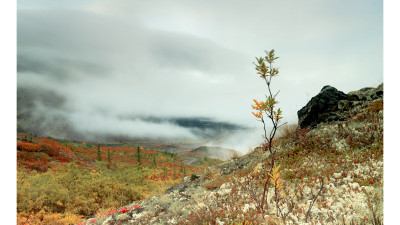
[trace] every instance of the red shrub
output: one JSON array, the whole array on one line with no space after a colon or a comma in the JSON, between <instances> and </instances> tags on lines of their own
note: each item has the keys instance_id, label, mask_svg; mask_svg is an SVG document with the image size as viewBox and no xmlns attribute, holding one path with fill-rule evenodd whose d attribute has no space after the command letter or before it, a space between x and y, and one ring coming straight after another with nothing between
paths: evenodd
<instances>
[{"instance_id":1,"label":"red shrub","mask_svg":"<svg viewBox=\"0 0 400 225\"><path fill-rule=\"evenodd\" d=\"M37 152L41 151L41 146L38 144L29 143L23 142L17 142L17 149L23 151L33 152Z\"/></svg>"},{"instance_id":2,"label":"red shrub","mask_svg":"<svg viewBox=\"0 0 400 225\"><path fill-rule=\"evenodd\" d=\"M49 156L53 157L58 156L60 155L59 151L55 148L47 144L43 144L42 147Z\"/></svg>"},{"instance_id":3,"label":"red shrub","mask_svg":"<svg viewBox=\"0 0 400 225\"><path fill-rule=\"evenodd\" d=\"M17 152L17 158L18 166L25 166L29 169L32 170L36 170L39 172L46 172L49 167L50 167L49 162L50 158L47 154L43 153L37 153L24 151L22 152Z\"/></svg>"},{"instance_id":4,"label":"red shrub","mask_svg":"<svg viewBox=\"0 0 400 225\"><path fill-rule=\"evenodd\" d=\"M28 152L24 152L26 151L22 152L17 152L17 160L18 162L31 161L35 160L37 158L34 155Z\"/></svg>"},{"instance_id":5,"label":"red shrub","mask_svg":"<svg viewBox=\"0 0 400 225\"><path fill-rule=\"evenodd\" d=\"M26 165L29 169L38 171L39 172L46 172L48 170L49 166L47 162L39 161L34 161L32 162L26 162Z\"/></svg>"},{"instance_id":6,"label":"red shrub","mask_svg":"<svg viewBox=\"0 0 400 225\"><path fill-rule=\"evenodd\" d=\"M72 161L68 158L64 157L60 155L58 156L56 156L55 159L62 163L65 162L69 163L70 162Z\"/></svg>"}]
</instances>

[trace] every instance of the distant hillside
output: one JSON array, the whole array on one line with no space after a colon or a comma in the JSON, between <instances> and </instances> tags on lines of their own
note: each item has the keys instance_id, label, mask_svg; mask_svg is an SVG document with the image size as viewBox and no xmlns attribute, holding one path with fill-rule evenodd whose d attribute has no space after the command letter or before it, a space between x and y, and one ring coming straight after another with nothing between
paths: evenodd
<instances>
[{"instance_id":1,"label":"distant hillside","mask_svg":"<svg viewBox=\"0 0 400 225\"><path fill-rule=\"evenodd\" d=\"M177 151L184 150L185 148L181 146L175 145L157 145L159 146L154 146L153 149L159 151L168 152L173 153Z\"/></svg>"},{"instance_id":2,"label":"distant hillside","mask_svg":"<svg viewBox=\"0 0 400 225\"><path fill-rule=\"evenodd\" d=\"M222 122L214 121L208 118L172 118L174 119L170 119L173 123L178 124L178 125L183 127L198 128L203 129L210 128L216 130L232 130L243 129L243 127L234 124Z\"/></svg>"},{"instance_id":3,"label":"distant hillside","mask_svg":"<svg viewBox=\"0 0 400 225\"><path fill-rule=\"evenodd\" d=\"M213 158L217 158L222 160L226 160L231 158L237 152L234 150L221 147L211 146L202 146L189 151L192 153L196 153L201 154L208 157Z\"/></svg>"},{"instance_id":4,"label":"distant hillside","mask_svg":"<svg viewBox=\"0 0 400 225\"><path fill-rule=\"evenodd\" d=\"M222 138L226 135L239 130L247 129L247 128L236 124L218 121L214 120L210 118L200 117L176 117L172 118L150 117L143 118L139 118L145 121L159 123L167 122L173 124L177 125L181 127L189 129L193 134L200 138L207 139L217 139Z\"/></svg>"}]
</instances>

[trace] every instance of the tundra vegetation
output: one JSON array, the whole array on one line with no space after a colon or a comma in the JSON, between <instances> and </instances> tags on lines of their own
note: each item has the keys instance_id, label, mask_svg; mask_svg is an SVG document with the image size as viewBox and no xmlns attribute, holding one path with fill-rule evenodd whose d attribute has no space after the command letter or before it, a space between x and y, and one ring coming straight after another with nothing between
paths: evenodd
<instances>
[{"instance_id":1,"label":"tundra vegetation","mask_svg":"<svg viewBox=\"0 0 400 225\"><path fill-rule=\"evenodd\" d=\"M17 224L75 224L90 216L94 216L106 211L111 211L121 205L161 193L169 187L179 182L184 175L199 172L200 167L187 166L182 163L183 159L172 153L154 151L138 146L137 148L128 146L116 147L104 147L94 144L89 144L77 142L30 136L19 134L17 145Z\"/></svg>"}]
</instances>

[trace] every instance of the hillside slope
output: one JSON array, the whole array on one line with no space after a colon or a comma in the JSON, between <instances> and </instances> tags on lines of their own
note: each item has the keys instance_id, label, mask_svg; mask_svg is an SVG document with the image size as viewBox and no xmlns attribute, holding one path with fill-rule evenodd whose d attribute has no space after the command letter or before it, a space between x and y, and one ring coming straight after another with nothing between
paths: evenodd
<instances>
[{"instance_id":1,"label":"hillside slope","mask_svg":"<svg viewBox=\"0 0 400 225\"><path fill-rule=\"evenodd\" d=\"M223 160L225 160L229 159L236 154L240 154L234 150L216 146L201 146L199 147L194 149L189 152L196 153L212 158L215 158Z\"/></svg>"},{"instance_id":2,"label":"hillside slope","mask_svg":"<svg viewBox=\"0 0 400 225\"><path fill-rule=\"evenodd\" d=\"M183 177L200 171L200 168L183 164L188 159L172 153L155 151L150 148L139 147L132 144L108 144L84 143L75 141L37 137L21 133L17 135L17 224L44 224L76 224L88 216L117 207L123 204L162 193L168 188L180 182Z\"/></svg>"},{"instance_id":3,"label":"hillside slope","mask_svg":"<svg viewBox=\"0 0 400 225\"><path fill-rule=\"evenodd\" d=\"M383 217L383 98L359 100L352 102L352 108L347 111L345 120L319 124L314 130L297 129L276 140L273 147L278 149L275 163L281 167L277 174L281 187L275 190L271 185L267 192L267 205L264 209L266 213L260 213L260 199L263 193L263 186L270 166L269 155L258 148L246 155L224 162L217 166L212 166L198 174L185 177L181 183L169 189L163 194L131 203L123 207L84 221L80 224L238 224L361 224L373 222L379 225Z\"/></svg>"}]
</instances>

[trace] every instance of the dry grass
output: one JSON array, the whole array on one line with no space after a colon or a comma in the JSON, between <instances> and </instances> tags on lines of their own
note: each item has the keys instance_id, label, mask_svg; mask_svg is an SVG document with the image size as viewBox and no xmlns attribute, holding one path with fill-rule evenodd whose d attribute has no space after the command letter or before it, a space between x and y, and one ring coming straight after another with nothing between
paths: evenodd
<instances>
[{"instance_id":1,"label":"dry grass","mask_svg":"<svg viewBox=\"0 0 400 225\"><path fill-rule=\"evenodd\" d=\"M283 225L285 224L282 219L279 218L273 215L266 217L264 221L264 224L273 225Z\"/></svg>"},{"instance_id":2,"label":"dry grass","mask_svg":"<svg viewBox=\"0 0 400 225\"><path fill-rule=\"evenodd\" d=\"M240 158L240 154L236 151L235 151L231 154L230 159L232 160L236 160Z\"/></svg>"},{"instance_id":3,"label":"dry grass","mask_svg":"<svg viewBox=\"0 0 400 225\"><path fill-rule=\"evenodd\" d=\"M278 135L273 144L276 146L282 146L288 143L293 143L296 137L296 131L299 129L298 124L286 124L284 125L278 129Z\"/></svg>"},{"instance_id":4,"label":"dry grass","mask_svg":"<svg viewBox=\"0 0 400 225\"><path fill-rule=\"evenodd\" d=\"M279 134L278 138L285 138L289 137L293 134L295 133L295 132L298 128L298 124L286 124L284 125L278 130Z\"/></svg>"},{"instance_id":5,"label":"dry grass","mask_svg":"<svg viewBox=\"0 0 400 225\"><path fill-rule=\"evenodd\" d=\"M209 180L213 180L217 175L217 171L208 170L204 175L205 179Z\"/></svg>"}]
</instances>

